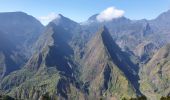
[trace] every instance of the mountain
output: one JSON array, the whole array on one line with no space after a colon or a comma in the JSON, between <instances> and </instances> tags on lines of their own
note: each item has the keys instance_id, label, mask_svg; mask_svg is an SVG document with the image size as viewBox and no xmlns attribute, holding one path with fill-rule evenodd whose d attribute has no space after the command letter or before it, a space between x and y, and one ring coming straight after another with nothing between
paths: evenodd
<instances>
[{"instance_id":1,"label":"mountain","mask_svg":"<svg viewBox=\"0 0 170 100\"><path fill-rule=\"evenodd\" d=\"M37 38L37 34L38 35L41 33L43 26L38 20L31 16L26 14L27 13L19 12L9 12L5 13L0 13L0 20L1 24L0 25L0 30L6 34L7 34L9 38L13 39L13 42L16 43L20 44L21 43L24 41L25 42L27 41L28 43L28 39L32 38ZM34 37L33 36L34 34Z\"/></svg>"},{"instance_id":2,"label":"mountain","mask_svg":"<svg viewBox=\"0 0 170 100\"><path fill-rule=\"evenodd\" d=\"M148 97L150 99L158 99L162 97L163 96L167 97L166 96L170 95L170 76L169 78L170 70L170 44L167 44L167 45L163 47L155 53L151 60L145 65L141 68L140 75L141 79L140 84L141 82L141 89L142 93Z\"/></svg>"},{"instance_id":3,"label":"mountain","mask_svg":"<svg viewBox=\"0 0 170 100\"><path fill-rule=\"evenodd\" d=\"M82 26L87 30L88 30L92 31L87 34L91 34L88 36L91 37L93 33L97 31L102 25L105 25L108 29L109 30L111 35L118 45L124 50L127 48L131 51L137 56L141 59L143 54L138 54L135 50L137 45L141 44L141 40L142 42L144 37L145 39L147 33L147 37L151 32L151 30L149 25L147 21L146 20L136 21L131 20L125 17L122 17L114 19L110 21L104 22L98 22L96 18L97 16L97 14L89 18L89 20L85 23L89 23Z\"/></svg>"},{"instance_id":4,"label":"mountain","mask_svg":"<svg viewBox=\"0 0 170 100\"><path fill-rule=\"evenodd\" d=\"M80 25L76 22L68 18L63 16L64 15L59 14L58 16L60 17L53 20L54 21L51 21L57 25L59 25L65 28L69 29L73 29L78 26Z\"/></svg>"},{"instance_id":5,"label":"mountain","mask_svg":"<svg viewBox=\"0 0 170 100\"><path fill-rule=\"evenodd\" d=\"M98 15L99 14L96 14L89 18L82 26L84 29L89 31L87 35L89 38L93 36L93 32L94 33L103 25L105 25L108 29L109 30L111 35L116 42L122 50L126 51L126 49L127 49L133 53L141 62L146 63L153 55L156 51L164 45L168 43L169 39L169 33L168 29L169 29L168 21L165 20L168 19L169 15L169 11L160 15L160 16L153 20L148 20L144 19L140 20L131 20L125 17L121 17L119 18L113 19L110 21L104 22L100 22L96 19ZM162 25L159 24L161 23ZM167 29L162 29L165 28Z\"/></svg>"},{"instance_id":6,"label":"mountain","mask_svg":"<svg viewBox=\"0 0 170 100\"><path fill-rule=\"evenodd\" d=\"M156 18L150 21L150 23L154 28L156 32L157 33L162 34L166 34L170 32L168 32L169 30L170 21L168 20L170 17L170 10L168 10L168 11L161 14Z\"/></svg>"},{"instance_id":7,"label":"mountain","mask_svg":"<svg viewBox=\"0 0 170 100\"><path fill-rule=\"evenodd\" d=\"M33 17L22 12L9 12L5 13L0 13L0 36L1 34L0 41L0 46L1 58L0 56L2 66L0 66L1 72L0 76L1 78L13 71L20 68L21 67L25 64L34 51L33 49L32 51L32 47L34 43L40 35L43 29L43 25L37 20Z\"/></svg>"},{"instance_id":8,"label":"mountain","mask_svg":"<svg viewBox=\"0 0 170 100\"><path fill-rule=\"evenodd\" d=\"M96 14L91 17L84 23L78 23L60 14L45 27L33 17L22 12L16 12L0 13L0 25L0 99L1 97L9 96L16 99L37 100L49 99L54 100L58 99L65 100L77 100L81 99L86 100L106 99L107 100L133 99L144 98L141 100L146 100L145 95L148 99L155 100L160 98L169 96L169 52L170 45L168 44L169 40L169 19L170 12L168 11L163 13L155 19L151 20L141 19L143 20L131 20L125 17L118 18L105 22L98 22L96 18L97 14Z\"/></svg>"},{"instance_id":9,"label":"mountain","mask_svg":"<svg viewBox=\"0 0 170 100\"><path fill-rule=\"evenodd\" d=\"M22 69L15 72L9 75L2 80L1 85L1 89L5 91L5 92L13 97L23 99L31 99L36 100L40 98L45 94L49 94L51 98L61 98L66 99L77 98L83 98L84 96L83 91L84 90L79 87L81 86L74 74L74 71L76 67L76 65L72 56L74 56L74 52L72 46L71 48L70 42L72 38L72 33L71 29L69 30L65 29L62 25L51 22L46 27L43 33L38 40L36 44L37 48L39 48L37 52L33 55ZM78 94L80 95L75 95Z\"/></svg>"},{"instance_id":10,"label":"mountain","mask_svg":"<svg viewBox=\"0 0 170 100\"><path fill-rule=\"evenodd\" d=\"M31 46L37 39L41 33L43 29L43 26L38 20L31 16L26 14L27 13L19 12L7 12L3 13L0 13L0 31L1 31L5 34L6 34L10 41L14 44L15 48L21 52L21 53L25 52L27 52L29 53L24 53L25 55L26 56L30 56L29 52L27 47L30 47L31 49Z\"/></svg>"},{"instance_id":11,"label":"mountain","mask_svg":"<svg viewBox=\"0 0 170 100\"><path fill-rule=\"evenodd\" d=\"M137 95L141 95L138 89L138 79L136 67L127 57L121 50L114 42L108 32L106 28L102 28L100 32L87 44L87 50L83 48L84 52L82 58L77 59L78 54L75 52L78 52L76 46L79 47L79 43L74 45L76 36L71 35L72 31L67 30L61 26L52 22L46 26L45 30L42 35L37 42L37 44L39 51L34 54L23 68L19 70L12 73L3 79L0 86L3 91L11 96L15 98L26 99L37 99L46 94L47 94L52 98L62 98L68 99L77 98L75 99L82 98L98 98L97 96L104 98L121 98L125 97L127 98L136 97ZM97 91L91 88L97 83L90 78L89 77L90 73L86 73L87 70L92 70L93 72L96 65L100 73L96 73L94 77L97 82L97 74L104 74L100 77L103 81L97 87L101 91ZM96 55L96 61L94 63L86 59L91 59L94 57L89 55ZM98 52L97 56L96 54L99 46L102 50ZM125 89L126 93L117 90L120 89ZM95 51L90 52L92 48ZM126 82L126 87L122 88L125 84ZM102 62L98 64L98 61L102 61ZM99 42L99 45L94 45ZM99 58L103 55L104 58ZM103 94L108 93L108 96ZM89 63L91 66L87 66ZM115 95L119 93L121 95ZM87 69L86 67L91 67ZM93 94L93 90L95 94ZM101 92L101 94L97 93ZM109 75L109 77L106 76Z\"/></svg>"},{"instance_id":12,"label":"mountain","mask_svg":"<svg viewBox=\"0 0 170 100\"><path fill-rule=\"evenodd\" d=\"M98 99L103 98L107 99L111 98L122 99L123 97L128 98L130 98L141 95L139 90L138 83L138 77L136 74L135 67L136 67L129 59L124 52L122 52L120 48L115 44L111 36L106 28L104 27L105 28L101 28L99 32L91 39L87 45L84 56L80 65L82 65L81 70L81 79L86 82L89 83L89 93L91 97L91 99ZM119 91L122 90L124 91Z\"/></svg>"}]
</instances>

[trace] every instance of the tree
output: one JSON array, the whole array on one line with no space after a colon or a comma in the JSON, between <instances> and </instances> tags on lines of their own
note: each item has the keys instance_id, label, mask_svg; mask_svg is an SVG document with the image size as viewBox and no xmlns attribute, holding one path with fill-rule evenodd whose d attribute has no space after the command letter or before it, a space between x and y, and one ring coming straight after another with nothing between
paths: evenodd
<instances>
[{"instance_id":1,"label":"tree","mask_svg":"<svg viewBox=\"0 0 170 100\"><path fill-rule=\"evenodd\" d=\"M162 100L170 100L170 96L164 97L163 96L159 99Z\"/></svg>"}]
</instances>

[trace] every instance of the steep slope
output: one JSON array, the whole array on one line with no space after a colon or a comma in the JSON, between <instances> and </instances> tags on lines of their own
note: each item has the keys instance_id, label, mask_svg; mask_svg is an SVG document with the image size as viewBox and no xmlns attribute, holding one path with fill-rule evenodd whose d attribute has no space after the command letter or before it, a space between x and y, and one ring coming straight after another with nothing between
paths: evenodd
<instances>
[{"instance_id":1,"label":"steep slope","mask_svg":"<svg viewBox=\"0 0 170 100\"><path fill-rule=\"evenodd\" d=\"M2 34L0 34L0 45L1 51L0 49L1 55L4 55L4 59L1 59L0 63L5 64L5 68L4 66L0 66L1 69L4 69L3 74L4 72L3 76L2 73L0 77L3 77L4 75L8 75L9 73L18 69L24 65L32 54L34 50L32 50L32 47L35 41L36 41L43 29L43 25L37 20L33 17L22 12L9 12L5 13L0 13L0 30Z\"/></svg>"},{"instance_id":2,"label":"steep slope","mask_svg":"<svg viewBox=\"0 0 170 100\"><path fill-rule=\"evenodd\" d=\"M52 22L46 28L43 35L40 38L37 42L37 45L39 49L39 51L34 54L27 63L25 67L18 71L14 72L8 76L4 78L2 82L1 83L1 89L3 90L11 96L16 98L23 99L31 99L36 100L45 94L49 94L50 98L67 99L75 99L84 98L84 96L83 92L80 88L79 81L78 83L74 74L74 69L76 66L74 63L72 56L74 55L73 49L72 48L69 44L72 38L71 31L69 31L63 28L63 27Z\"/></svg>"},{"instance_id":3,"label":"steep slope","mask_svg":"<svg viewBox=\"0 0 170 100\"><path fill-rule=\"evenodd\" d=\"M95 35L87 45L87 49L86 47L85 52L82 62L82 64L81 79L88 84L89 84L89 92L91 99L107 98L107 99L111 98L115 98L120 99L124 97L128 98L133 97L137 96L135 95L140 95L140 91L138 89L139 87L137 81L138 81L138 77L136 74L135 69L135 65L132 64L126 56L116 44L115 44L106 28L104 27Z\"/></svg>"},{"instance_id":4,"label":"steep slope","mask_svg":"<svg viewBox=\"0 0 170 100\"><path fill-rule=\"evenodd\" d=\"M140 73L141 81L141 89L142 93L143 93L151 100L157 100L162 96L168 96L170 93L170 61L170 43L159 50L145 66L141 69Z\"/></svg>"}]
</instances>

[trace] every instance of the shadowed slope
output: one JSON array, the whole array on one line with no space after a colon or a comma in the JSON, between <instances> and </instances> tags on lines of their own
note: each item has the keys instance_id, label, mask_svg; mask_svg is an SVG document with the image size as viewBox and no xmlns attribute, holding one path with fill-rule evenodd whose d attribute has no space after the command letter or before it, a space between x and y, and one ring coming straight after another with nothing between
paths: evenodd
<instances>
[{"instance_id":1,"label":"shadowed slope","mask_svg":"<svg viewBox=\"0 0 170 100\"><path fill-rule=\"evenodd\" d=\"M90 90L93 96L98 98L98 96L105 97L111 97L122 98L123 96L132 97L137 94L138 95L140 95L138 80L139 79L136 72L134 70L136 66L131 62L130 62L128 58L114 42L109 34L109 33L105 27L104 27L95 35L87 45L86 51L82 63L83 68L82 69L82 79L85 81L90 83ZM119 91L119 89L123 90L125 91ZM115 95L118 94L120 95Z\"/></svg>"}]
</instances>

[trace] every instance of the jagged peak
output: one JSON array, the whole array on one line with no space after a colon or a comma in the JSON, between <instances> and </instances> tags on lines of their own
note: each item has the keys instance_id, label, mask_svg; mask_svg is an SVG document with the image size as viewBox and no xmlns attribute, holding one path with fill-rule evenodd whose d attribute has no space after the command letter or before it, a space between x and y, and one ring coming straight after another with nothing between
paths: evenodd
<instances>
[{"instance_id":1,"label":"jagged peak","mask_svg":"<svg viewBox=\"0 0 170 100\"><path fill-rule=\"evenodd\" d=\"M102 26L99 30L91 40L91 42L90 40L87 46L88 46L88 49L92 49L100 47L100 50L106 52L104 53L108 53L105 55L111 56L112 54L110 53L119 54L117 55L121 54L121 50L117 44L115 42L110 34L108 29L104 26ZM113 52L110 52L111 51Z\"/></svg>"},{"instance_id":2,"label":"jagged peak","mask_svg":"<svg viewBox=\"0 0 170 100\"><path fill-rule=\"evenodd\" d=\"M115 50L120 51L122 50L119 48L119 47L114 41L109 31L106 26L103 25L99 30L99 31L96 35L96 36L100 36L101 38L98 39L102 39L98 41L102 41L102 42L105 46L106 43L114 48Z\"/></svg>"},{"instance_id":3,"label":"jagged peak","mask_svg":"<svg viewBox=\"0 0 170 100\"><path fill-rule=\"evenodd\" d=\"M104 26L101 26L99 29L99 30L93 37L89 42L87 46L91 48L95 48L97 45L101 45L104 49L105 47L105 42L111 43L111 44L115 42L112 40L111 34L110 36L108 29Z\"/></svg>"},{"instance_id":4,"label":"jagged peak","mask_svg":"<svg viewBox=\"0 0 170 100\"><path fill-rule=\"evenodd\" d=\"M96 35L101 35L99 36L106 35L110 35L110 34L106 26L104 25L100 27L99 30Z\"/></svg>"},{"instance_id":5,"label":"jagged peak","mask_svg":"<svg viewBox=\"0 0 170 100\"><path fill-rule=\"evenodd\" d=\"M65 23L69 23L78 24L78 23L69 18L66 17L61 14L58 14L58 18L57 16L54 20L51 21L54 23L58 25L58 24Z\"/></svg>"}]
</instances>

